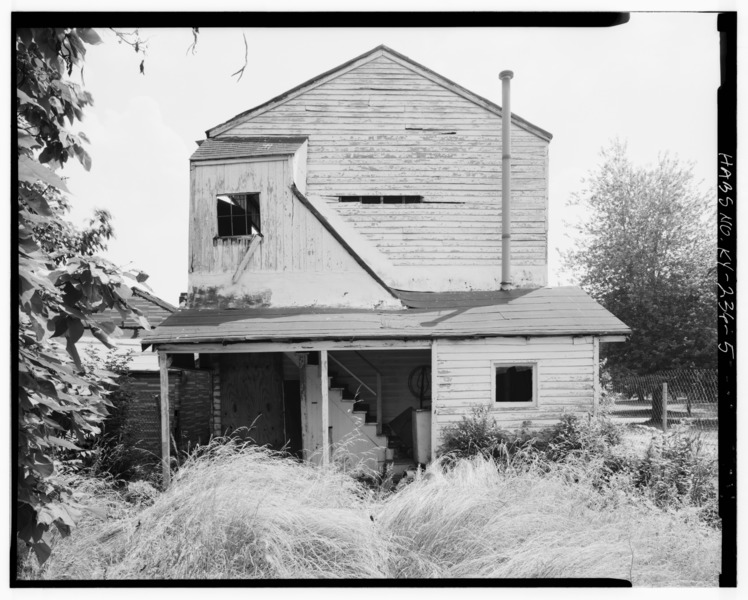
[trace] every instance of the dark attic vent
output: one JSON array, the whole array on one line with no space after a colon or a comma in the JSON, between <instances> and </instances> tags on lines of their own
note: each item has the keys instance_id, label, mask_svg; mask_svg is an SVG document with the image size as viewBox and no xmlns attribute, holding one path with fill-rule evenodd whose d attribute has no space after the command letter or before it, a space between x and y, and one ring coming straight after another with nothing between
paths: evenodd
<instances>
[{"instance_id":1,"label":"dark attic vent","mask_svg":"<svg viewBox=\"0 0 748 600\"><path fill-rule=\"evenodd\" d=\"M395 195L391 196L369 195L364 196L339 196L339 202L355 202L363 204L407 204L420 203L424 200L422 196L412 195Z\"/></svg>"}]
</instances>

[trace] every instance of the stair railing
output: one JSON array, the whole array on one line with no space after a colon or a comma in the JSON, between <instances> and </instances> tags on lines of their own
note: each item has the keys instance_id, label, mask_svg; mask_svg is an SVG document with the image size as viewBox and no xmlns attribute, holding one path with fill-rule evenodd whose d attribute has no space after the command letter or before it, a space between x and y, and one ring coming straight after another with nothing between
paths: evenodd
<instances>
[{"instance_id":1,"label":"stair railing","mask_svg":"<svg viewBox=\"0 0 748 600\"><path fill-rule=\"evenodd\" d=\"M382 374L377 367L373 364L360 353L356 351L355 354L371 368L375 372L376 378L376 391L369 386L360 378L347 367L331 354L328 354L329 359L333 361L358 382L363 387L376 397L376 427L377 435L382 435L382 385L381 378Z\"/></svg>"}]
</instances>

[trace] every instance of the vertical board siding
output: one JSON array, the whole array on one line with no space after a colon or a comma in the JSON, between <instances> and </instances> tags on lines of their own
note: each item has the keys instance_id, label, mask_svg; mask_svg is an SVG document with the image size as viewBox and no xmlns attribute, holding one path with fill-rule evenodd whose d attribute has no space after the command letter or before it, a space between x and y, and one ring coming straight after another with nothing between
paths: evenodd
<instances>
[{"instance_id":1,"label":"vertical board siding","mask_svg":"<svg viewBox=\"0 0 748 600\"><path fill-rule=\"evenodd\" d=\"M484 340L457 341L439 340L436 384L438 398L434 407L436 434L440 440L444 429L470 415L473 406L488 405L497 422L505 428L519 428L528 420L536 427L552 424L565 413L581 414L593 411L595 377L593 340L568 337L549 338L538 337L534 338L496 338ZM493 361L507 361L536 364L538 407L516 408L502 408L492 396Z\"/></svg>"},{"instance_id":2,"label":"vertical board siding","mask_svg":"<svg viewBox=\"0 0 748 600\"><path fill-rule=\"evenodd\" d=\"M227 282L240 264L250 244L250 238L231 238L217 239L217 195L224 193L246 193L259 192L261 221L263 239L249 261L245 271L284 272L338 272L359 271L360 267L312 214L290 192L292 166L288 160L247 161L218 164L192 165L192 200L190 226L190 272L227 273Z\"/></svg>"},{"instance_id":3,"label":"vertical board siding","mask_svg":"<svg viewBox=\"0 0 748 600\"><path fill-rule=\"evenodd\" d=\"M382 55L228 130L219 136L308 135L307 195L324 196L341 214L397 265L492 265L501 260L501 118L397 62ZM547 142L514 124L512 128L513 226L512 260L516 267L545 265L547 248ZM365 205L337 203L338 195L369 195L406 194L422 195L427 203L416 205Z\"/></svg>"}]
</instances>

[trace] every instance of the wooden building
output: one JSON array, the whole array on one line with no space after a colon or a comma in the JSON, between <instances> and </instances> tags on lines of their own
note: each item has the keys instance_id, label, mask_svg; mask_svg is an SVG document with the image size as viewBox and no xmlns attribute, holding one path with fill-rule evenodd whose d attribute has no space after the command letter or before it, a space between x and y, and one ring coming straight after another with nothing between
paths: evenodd
<instances>
[{"instance_id":1,"label":"wooden building","mask_svg":"<svg viewBox=\"0 0 748 600\"><path fill-rule=\"evenodd\" d=\"M330 448L344 444L353 460L364 459L373 467L395 459L425 462L439 444L442 431L479 404L488 405L505 427L538 426L555 421L565 412L585 413L595 410L599 393L597 371L599 342L624 340L629 328L577 288L547 288L548 150L551 134L508 111L508 72L504 72L504 109L382 45L212 129L191 158L188 307L179 310L143 339L158 352L163 370L174 357L194 357L196 366L213 374L211 429L216 435L254 425L247 435L262 445L287 446L301 455L329 460Z\"/></svg>"}]
</instances>

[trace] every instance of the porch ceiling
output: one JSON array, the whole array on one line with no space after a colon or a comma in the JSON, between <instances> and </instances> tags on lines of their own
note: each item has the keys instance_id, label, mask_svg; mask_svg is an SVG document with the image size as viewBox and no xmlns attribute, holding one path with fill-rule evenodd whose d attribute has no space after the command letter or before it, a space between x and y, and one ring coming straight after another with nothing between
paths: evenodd
<instances>
[{"instance_id":1,"label":"porch ceiling","mask_svg":"<svg viewBox=\"0 0 748 600\"><path fill-rule=\"evenodd\" d=\"M469 302L468 293L456 295L450 305L441 293L429 299L422 294L404 300L404 304L431 306L391 311L313 308L180 310L169 317L157 328L145 335L142 340L144 346L163 344L217 343L383 339L428 339L508 336L607 335L630 335L629 328L580 289L572 286L507 292L477 292L473 302Z\"/></svg>"}]
</instances>

